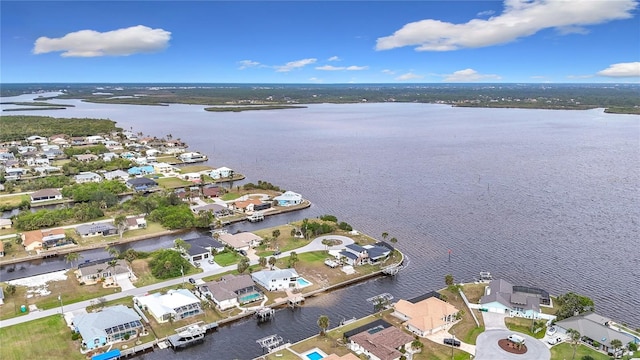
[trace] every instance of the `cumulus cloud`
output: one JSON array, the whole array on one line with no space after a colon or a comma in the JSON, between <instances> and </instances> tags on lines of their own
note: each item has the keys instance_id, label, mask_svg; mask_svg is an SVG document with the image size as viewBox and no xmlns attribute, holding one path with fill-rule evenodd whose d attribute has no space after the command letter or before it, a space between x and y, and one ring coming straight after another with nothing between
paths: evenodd
<instances>
[{"instance_id":1,"label":"cumulus cloud","mask_svg":"<svg viewBox=\"0 0 640 360\"><path fill-rule=\"evenodd\" d=\"M242 60L238 62L239 66L239 69L242 70L247 68L254 67L261 65L260 63L255 61L249 60Z\"/></svg>"},{"instance_id":2,"label":"cumulus cloud","mask_svg":"<svg viewBox=\"0 0 640 360\"><path fill-rule=\"evenodd\" d=\"M289 62L284 65L279 66L275 66L277 72L288 72L295 69L304 67L304 66L312 64L316 62L318 60L315 58L306 58L308 59L303 59Z\"/></svg>"},{"instance_id":3,"label":"cumulus cloud","mask_svg":"<svg viewBox=\"0 0 640 360\"><path fill-rule=\"evenodd\" d=\"M59 38L40 37L34 43L33 54L41 54L62 51L61 57L87 57L110 56L126 56L138 53L150 53L159 51L167 48L172 33L162 29L154 29L141 25L104 32L85 30L69 33Z\"/></svg>"},{"instance_id":4,"label":"cumulus cloud","mask_svg":"<svg viewBox=\"0 0 640 360\"><path fill-rule=\"evenodd\" d=\"M368 66L353 66L341 67L329 65L322 65L324 66L319 66L315 68L316 70L331 71L340 71L344 70L349 71L357 71L364 70L368 69Z\"/></svg>"},{"instance_id":5,"label":"cumulus cloud","mask_svg":"<svg viewBox=\"0 0 640 360\"><path fill-rule=\"evenodd\" d=\"M597 73L597 75L609 77L640 77L640 62L631 62L627 63L618 63L610 65L608 68L601 71Z\"/></svg>"},{"instance_id":6,"label":"cumulus cloud","mask_svg":"<svg viewBox=\"0 0 640 360\"><path fill-rule=\"evenodd\" d=\"M419 79L423 78L423 76L409 72L401 75L395 78L395 80L402 81L406 81L415 79Z\"/></svg>"},{"instance_id":7,"label":"cumulus cloud","mask_svg":"<svg viewBox=\"0 0 640 360\"><path fill-rule=\"evenodd\" d=\"M415 46L417 51L448 51L466 48L476 48L508 43L520 38L530 36L544 29L554 28L564 33L568 31L572 33L584 31L584 26L604 23L615 20L631 18L638 4L638 0L595 1L589 0L505 0L503 13L486 19L473 19L465 23L459 24L430 19L409 23L389 36L377 38L376 50L387 50L407 46Z\"/></svg>"},{"instance_id":8,"label":"cumulus cloud","mask_svg":"<svg viewBox=\"0 0 640 360\"><path fill-rule=\"evenodd\" d=\"M474 82L484 80L500 80L501 78L500 76L492 74L480 74L475 70L468 68L469 69L460 70L455 72L451 74L446 75L443 81L448 82Z\"/></svg>"},{"instance_id":9,"label":"cumulus cloud","mask_svg":"<svg viewBox=\"0 0 640 360\"><path fill-rule=\"evenodd\" d=\"M328 61L340 61L341 59L337 56L333 56L329 58Z\"/></svg>"}]
</instances>

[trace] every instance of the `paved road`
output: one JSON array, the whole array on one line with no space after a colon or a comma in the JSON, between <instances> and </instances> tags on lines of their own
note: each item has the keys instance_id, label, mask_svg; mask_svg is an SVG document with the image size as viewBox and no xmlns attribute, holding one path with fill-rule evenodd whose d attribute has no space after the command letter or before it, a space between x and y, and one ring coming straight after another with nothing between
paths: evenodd
<instances>
[{"instance_id":1,"label":"paved road","mask_svg":"<svg viewBox=\"0 0 640 360\"><path fill-rule=\"evenodd\" d=\"M501 349L498 344L498 340L505 339L514 332L508 330L492 329L484 332L478 336L477 340L475 360L550 360L550 352L543 342L530 336L521 333L517 333L526 339L525 343L528 351L524 354L511 354Z\"/></svg>"},{"instance_id":2,"label":"paved road","mask_svg":"<svg viewBox=\"0 0 640 360\"><path fill-rule=\"evenodd\" d=\"M143 287L130 289L115 293L103 297L108 301L114 300L129 296L141 296L153 290L175 285L185 282L186 278L181 277ZM0 321L0 328L6 327L25 322L42 318L61 313L61 308L56 308L47 310L32 312L26 315L12 318ZM325 246L321 241L328 238L338 239L344 241L341 245L330 247L331 250L344 248L348 244L353 243L352 239L342 236L333 235L329 236L322 236L315 239L306 246L293 250L299 253L322 250L325 250ZM189 276L195 279L199 279L237 269L237 265L231 265L224 267L219 267ZM67 305L63 305L64 312L74 311L86 308L91 305L91 300L79 302ZM277 257L283 257L288 256L291 251L287 251ZM257 264L257 260L252 260L251 264Z\"/></svg>"}]
</instances>

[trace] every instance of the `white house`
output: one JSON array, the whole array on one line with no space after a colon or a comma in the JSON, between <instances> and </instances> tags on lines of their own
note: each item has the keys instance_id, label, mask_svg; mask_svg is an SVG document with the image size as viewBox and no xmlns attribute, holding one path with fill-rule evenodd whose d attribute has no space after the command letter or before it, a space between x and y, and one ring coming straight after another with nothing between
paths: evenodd
<instances>
[{"instance_id":1,"label":"white house","mask_svg":"<svg viewBox=\"0 0 640 360\"><path fill-rule=\"evenodd\" d=\"M290 191L286 191L281 195L274 197L274 200L277 201L279 206L290 206L297 205L301 203L302 203L302 197L300 194Z\"/></svg>"},{"instance_id":2,"label":"white house","mask_svg":"<svg viewBox=\"0 0 640 360\"><path fill-rule=\"evenodd\" d=\"M126 172L122 170L113 170L115 171L110 171L103 174L105 179L110 180L120 179L121 180L128 180L130 175Z\"/></svg>"},{"instance_id":3,"label":"white house","mask_svg":"<svg viewBox=\"0 0 640 360\"><path fill-rule=\"evenodd\" d=\"M182 161L186 163L196 162L203 161L207 160L207 159L206 155L201 154L197 152L187 152L179 155L178 158Z\"/></svg>"},{"instance_id":4,"label":"white house","mask_svg":"<svg viewBox=\"0 0 640 360\"><path fill-rule=\"evenodd\" d=\"M251 276L255 282L269 291L279 291L297 287L297 280L299 276L295 269L277 269L275 270L263 270L252 273Z\"/></svg>"},{"instance_id":5,"label":"white house","mask_svg":"<svg viewBox=\"0 0 640 360\"><path fill-rule=\"evenodd\" d=\"M102 177L96 173L92 172L82 172L77 175L74 176L74 180L79 184L83 183L94 182L100 182L102 181Z\"/></svg>"},{"instance_id":6,"label":"white house","mask_svg":"<svg viewBox=\"0 0 640 360\"><path fill-rule=\"evenodd\" d=\"M489 312L493 312L505 314L512 316L537 319L541 317L540 304L548 305L550 300L548 292L536 288L520 286L515 286L502 279L491 280L490 285L485 288L485 294L481 297L480 302L481 306Z\"/></svg>"},{"instance_id":7,"label":"white house","mask_svg":"<svg viewBox=\"0 0 640 360\"><path fill-rule=\"evenodd\" d=\"M230 274L224 276L218 281L207 282L206 284L199 287L200 293L213 301L220 310L225 310L247 303L261 300L263 296L256 286L250 275L234 275Z\"/></svg>"},{"instance_id":8,"label":"white house","mask_svg":"<svg viewBox=\"0 0 640 360\"><path fill-rule=\"evenodd\" d=\"M201 300L187 289L179 289L175 290L168 290L166 294L157 293L141 296L134 297L133 300L135 305L147 311L160 323L168 322L172 319L176 321L198 315L204 312L201 307Z\"/></svg>"},{"instance_id":9,"label":"white house","mask_svg":"<svg viewBox=\"0 0 640 360\"><path fill-rule=\"evenodd\" d=\"M227 167L221 167L211 171L209 175L213 179L217 180L218 179L224 178L228 178L233 176L234 172L233 170Z\"/></svg>"}]
</instances>

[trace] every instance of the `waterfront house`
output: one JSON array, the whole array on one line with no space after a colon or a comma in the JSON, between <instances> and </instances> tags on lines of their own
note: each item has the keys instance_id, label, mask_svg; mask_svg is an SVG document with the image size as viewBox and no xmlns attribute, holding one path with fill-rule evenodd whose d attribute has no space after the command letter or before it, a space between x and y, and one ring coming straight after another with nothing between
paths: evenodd
<instances>
[{"instance_id":1,"label":"waterfront house","mask_svg":"<svg viewBox=\"0 0 640 360\"><path fill-rule=\"evenodd\" d=\"M82 172L74 176L74 178L75 182L79 184L91 182L100 182L102 181L102 177L96 173L92 172Z\"/></svg>"},{"instance_id":2,"label":"waterfront house","mask_svg":"<svg viewBox=\"0 0 640 360\"><path fill-rule=\"evenodd\" d=\"M167 163L160 162L156 162L152 164L152 165L154 169L155 173L160 173L164 174L176 172L177 169L173 166Z\"/></svg>"},{"instance_id":3,"label":"waterfront house","mask_svg":"<svg viewBox=\"0 0 640 360\"><path fill-rule=\"evenodd\" d=\"M85 138L85 142L88 144L94 144L103 143L105 140L102 136L98 135L91 135L93 136L88 136Z\"/></svg>"},{"instance_id":4,"label":"waterfront house","mask_svg":"<svg viewBox=\"0 0 640 360\"><path fill-rule=\"evenodd\" d=\"M357 354L364 354L368 359L375 360L398 360L404 355L399 349L408 349L413 341L414 337L395 327L391 326L379 330L375 328L353 335L349 337L349 348Z\"/></svg>"},{"instance_id":5,"label":"waterfront house","mask_svg":"<svg viewBox=\"0 0 640 360\"><path fill-rule=\"evenodd\" d=\"M187 152L179 155L178 157L181 161L185 163L189 163L203 161L207 160L207 159L206 155L201 154L197 152Z\"/></svg>"},{"instance_id":6,"label":"waterfront house","mask_svg":"<svg viewBox=\"0 0 640 360\"><path fill-rule=\"evenodd\" d=\"M201 300L187 289L179 289L175 290L168 290L166 294L157 293L139 296L133 298L134 304L142 309L147 311L160 323L164 323L173 320L180 320L198 315L204 312L201 307Z\"/></svg>"},{"instance_id":7,"label":"waterfront house","mask_svg":"<svg viewBox=\"0 0 640 360\"><path fill-rule=\"evenodd\" d=\"M125 180L129 179L129 175L127 172L118 169L113 171L105 172L103 175L105 179L110 180L117 180L115 179Z\"/></svg>"},{"instance_id":8,"label":"waterfront house","mask_svg":"<svg viewBox=\"0 0 640 360\"><path fill-rule=\"evenodd\" d=\"M539 319L541 314L540 307L541 304L546 305L550 304L549 293L541 289L521 286L515 286L504 280L498 279L490 282L479 302L483 308L490 312L506 314L513 316Z\"/></svg>"},{"instance_id":9,"label":"waterfront house","mask_svg":"<svg viewBox=\"0 0 640 360\"><path fill-rule=\"evenodd\" d=\"M146 191L158 185L154 180L147 178L142 177L140 178L135 178L127 180L125 184L129 188L135 191Z\"/></svg>"},{"instance_id":10,"label":"waterfront house","mask_svg":"<svg viewBox=\"0 0 640 360\"><path fill-rule=\"evenodd\" d=\"M89 350L141 335L144 333L144 327L138 314L133 310L123 305L116 305L114 306L105 308L98 312L76 315L72 321L74 328L82 337L82 346Z\"/></svg>"},{"instance_id":11,"label":"waterfront house","mask_svg":"<svg viewBox=\"0 0 640 360\"><path fill-rule=\"evenodd\" d=\"M282 194L273 198L275 199L273 200L277 201L279 206L292 206L297 205L302 203L302 196L299 194L291 191L287 191Z\"/></svg>"},{"instance_id":12,"label":"waterfront house","mask_svg":"<svg viewBox=\"0 0 640 360\"><path fill-rule=\"evenodd\" d=\"M251 198L246 200L238 201L233 202L233 208L236 210L244 212L253 212L256 205L260 206L263 202L259 199Z\"/></svg>"},{"instance_id":13,"label":"waterfront house","mask_svg":"<svg viewBox=\"0 0 640 360\"><path fill-rule=\"evenodd\" d=\"M212 185L205 185L202 190L202 196L203 196L207 198L211 198L218 197L219 195L220 189L218 186Z\"/></svg>"},{"instance_id":14,"label":"waterfront house","mask_svg":"<svg viewBox=\"0 0 640 360\"><path fill-rule=\"evenodd\" d=\"M431 297L415 303L404 300L400 300L392 306L394 310L392 315L404 321L403 325L411 332L421 337L436 333L455 323L458 310L454 306L435 297Z\"/></svg>"},{"instance_id":15,"label":"waterfront house","mask_svg":"<svg viewBox=\"0 0 640 360\"><path fill-rule=\"evenodd\" d=\"M224 250L224 245L210 237L204 236L196 238L183 240L190 245L190 247L186 255L188 260L192 263L199 261L206 260L210 259L214 253Z\"/></svg>"},{"instance_id":16,"label":"waterfront house","mask_svg":"<svg viewBox=\"0 0 640 360\"><path fill-rule=\"evenodd\" d=\"M145 217L142 215L138 216L134 216L128 217L126 219L127 230L132 230L143 229L147 227L147 223Z\"/></svg>"},{"instance_id":17,"label":"waterfront house","mask_svg":"<svg viewBox=\"0 0 640 360\"><path fill-rule=\"evenodd\" d=\"M55 229L37 230L23 232L21 236L23 245L26 251L37 251L48 248L66 245L72 243L71 240L66 237L64 229L60 228Z\"/></svg>"},{"instance_id":18,"label":"waterfront house","mask_svg":"<svg viewBox=\"0 0 640 360\"><path fill-rule=\"evenodd\" d=\"M209 212L217 217L224 216L228 215L232 213L230 209L229 209L224 206L217 204L207 204L205 205L194 206L190 208L194 214L199 214L205 212Z\"/></svg>"},{"instance_id":19,"label":"waterfront house","mask_svg":"<svg viewBox=\"0 0 640 360\"><path fill-rule=\"evenodd\" d=\"M611 341L615 339L620 340L624 346L631 342L638 344L640 342L640 338L636 338L628 333L619 331L611 327L611 319L597 314L593 312L587 312L556 322L557 334L567 334L569 329L577 330L582 335L582 341L594 346L598 349L606 352L610 350L611 346Z\"/></svg>"},{"instance_id":20,"label":"waterfront house","mask_svg":"<svg viewBox=\"0 0 640 360\"><path fill-rule=\"evenodd\" d=\"M10 229L12 226L12 221L13 220L9 219L0 218L0 230L3 229Z\"/></svg>"},{"instance_id":21,"label":"waterfront house","mask_svg":"<svg viewBox=\"0 0 640 360\"><path fill-rule=\"evenodd\" d=\"M288 269L265 270L258 271L251 274L252 279L268 291L279 291L298 287L297 286L297 280L299 276L295 269L287 268Z\"/></svg>"},{"instance_id":22,"label":"waterfront house","mask_svg":"<svg viewBox=\"0 0 640 360\"><path fill-rule=\"evenodd\" d=\"M227 167L221 167L211 171L209 174L210 177L215 180L234 177L233 176L235 171Z\"/></svg>"},{"instance_id":23,"label":"waterfront house","mask_svg":"<svg viewBox=\"0 0 640 360\"><path fill-rule=\"evenodd\" d=\"M55 200L62 200L63 196L57 189L43 189L34 192L30 194L31 202L33 203L37 202L41 202Z\"/></svg>"},{"instance_id":24,"label":"waterfront house","mask_svg":"<svg viewBox=\"0 0 640 360\"><path fill-rule=\"evenodd\" d=\"M222 233L220 234L218 240L232 248L236 251L242 250L246 251L259 245L263 239L259 236L250 232L241 232L236 234Z\"/></svg>"},{"instance_id":25,"label":"waterfront house","mask_svg":"<svg viewBox=\"0 0 640 360\"><path fill-rule=\"evenodd\" d=\"M231 274L223 276L219 281L214 281L208 282L204 285L199 286L198 290L201 294L215 303L220 310L224 310L248 303L260 300L264 298L263 294L261 293L250 275L236 275Z\"/></svg>"},{"instance_id":26,"label":"waterfront house","mask_svg":"<svg viewBox=\"0 0 640 360\"><path fill-rule=\"evenodd\" d=\"M178 178L183 179L181 180L189 181L194 183L198 183L202 181L202 174L194 172L192 173L187 173L178 175Z\"/></svg>"},{"instance_id":27,"label":"waterfront house","mask_svg":"<svg viewBox=\"0 0 640 360\"><path fill-rule=\"evenodd\" d=\"M117 260L112 267L109 262L114 259L101 259L93 261L78 264L78 269L76 272L76 277L80 283L93 284L102 279L112 278L115 277L117 283L119 279L128 279L132 277L133 273L131 269L124 260Z\"/></svg>"},{"instance_id":28,"label":"waterfront house","mask_svg":"<svg viewBox=\"0 0 640 360\"><path fill-rule=\"evenodd\" d=\"M142 166L136 166L131 168L127 171L129 175L136 176L140 176L144 175L153 174L155 170L153 166L151 165L146 165Z\"/></svg>"},{"instance_id":29,"label":"waterfront house","mask_svg":"<svg viewBox=\"0 0 640 360\"><path fill-rule=\"evenodd\" d=\"M118 233L117 228L111 223L102 222L100 223L84 224L76 227L76 232L82 237L108 236L113 235Z\"/></svg>"}]
</instances>

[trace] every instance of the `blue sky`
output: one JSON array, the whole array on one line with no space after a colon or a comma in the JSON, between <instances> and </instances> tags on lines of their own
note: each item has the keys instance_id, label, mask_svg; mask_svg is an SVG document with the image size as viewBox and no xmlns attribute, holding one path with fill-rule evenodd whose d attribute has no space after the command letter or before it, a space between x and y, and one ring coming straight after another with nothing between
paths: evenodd
<instances>
[{"instance_id":1,"label":"blue sky","mask_svg":"<svg viewBox=\"0 0 640 360\"><path fill-rule=\"evenodd\" d=\"M575 83L640 82L640 7L637 0L561 0L447 1L157 1L2 1L0 5L1 27L0 79L1 83L38 82L145 82L264 83L452 83L458 82L509 83Z\"/></svg>"}]
</instances>

